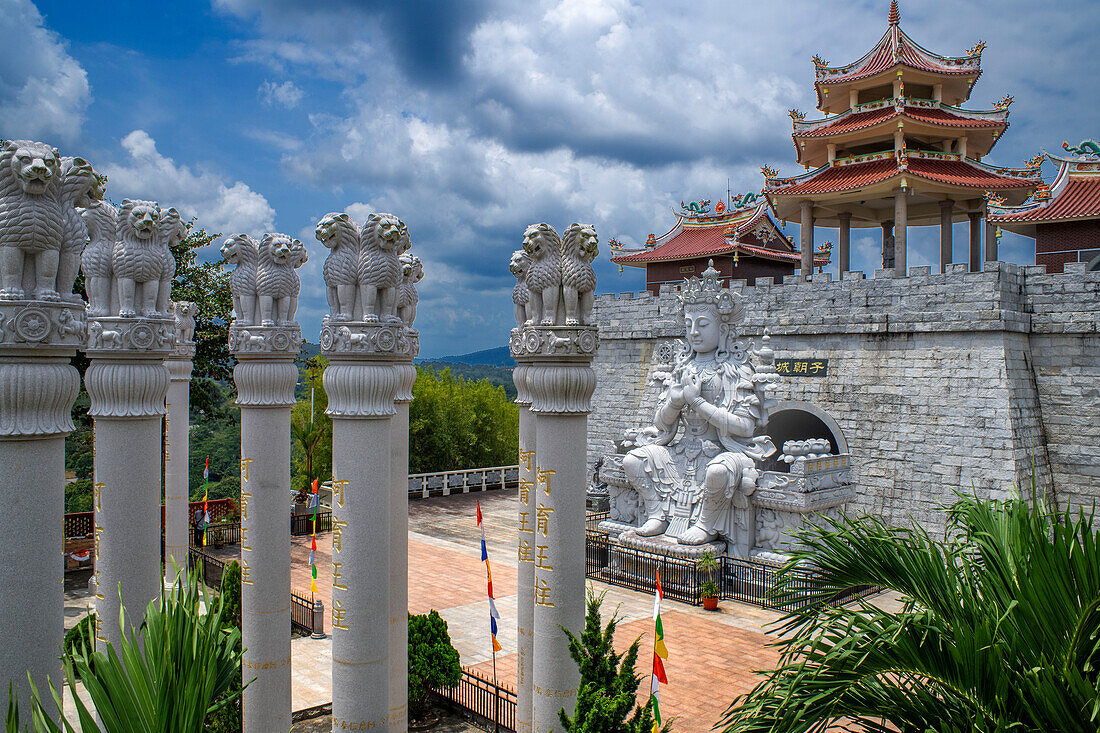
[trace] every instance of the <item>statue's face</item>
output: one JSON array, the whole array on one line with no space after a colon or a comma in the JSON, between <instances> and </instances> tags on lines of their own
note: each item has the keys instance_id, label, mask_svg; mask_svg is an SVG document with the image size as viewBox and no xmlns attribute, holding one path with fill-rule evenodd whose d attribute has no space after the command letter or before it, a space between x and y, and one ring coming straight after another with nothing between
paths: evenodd
<instances>
[{"instance_id":1,"label":"statue's face","mask_svg":"<svg viewBox=\"0 0 1100 733\"><path fill-rule=\"evenodd\" d=\"M718 347L720 339L720 322L716 308L708 306L686 309L684 314L687 342L697 354L708 354L714 352Z\"/></svg>"}]
</instances>

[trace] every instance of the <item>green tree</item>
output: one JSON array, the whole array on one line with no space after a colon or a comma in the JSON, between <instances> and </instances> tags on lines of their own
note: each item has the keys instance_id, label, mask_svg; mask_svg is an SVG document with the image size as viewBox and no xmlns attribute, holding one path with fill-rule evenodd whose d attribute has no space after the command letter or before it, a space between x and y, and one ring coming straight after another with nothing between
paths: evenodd
<instances>
[{"instance_id":1,"label":"green tree","mask_svg":"<svg viewBox=\"0 0 1100 733\"><path fill-rule=\"evenodd\" d=\"M226 703L207 715L204 729L205 733L239 733L242 729L241 691L243 687L243 669L238 669L233 681L217 701ZM225 567L223 574L221 591L219 599L223 630L230 634L237 633L237 650L241 651L241 614L242 610L241 591L241 568L236 560Z\"/></svg>"},{"instance_id":2,"label":"green tree","mask_svg":"<svg viewBox=\"0 0 1100 733\"><path fill-rule=\"evenodd\" d=\"M820 575L807 608L789 614L779 629L780 663L750 692L734 701L723 718L726 733L761 731L823 731L841 723L851 731L1096 731L1100 722L1100 552L1091 515L1049 514L1023 501L988 502L963 497L948 510L947 540L935 540L919 527L893 528L872 517L842 518L804 536L807 547L782 570L786 583L799 582L797 565L812 565ZM896 591L905 603L900 611L886 611L864 601L846 609L827 606L838 593L868 584Z\"/></svg>"},{"instance_id":3,"label":"green tree","mask_svg":"<svg viewBox=\"0 0 1100 733\"><path fill-rule=\"evenodd\" d=\"M327 394L323 385L323 374L328 362L322 355L306 359L304 379L300 380L305 386L304 396L291 409L292 475L292 488L298 491L309 491L313 479L328 480L332 474L332 421L325 413L328 403Z\"/></svg>"},{"instance_id":4,"label":"green tree","mask_svg":"<svg viewBox=\"0 0 1100 733\"><path fill-rule=\"evenodd\" d=\"M201 614L199 587L201 579L195 573L185 589L180 585L149 604L139 629L127 626L124 612L120 612L121 628L128 629L118 650L108 643L105 652L96 652L86 645L64 658L65 678L72 689L77 671L94 706L95 717L78 697L73 696L82 733L146 733L153 730L168 733L201 733L206 715L240 697L222 697L241 668L240 633L224 631L221 606L205 598L209 613ZM31 717L35 732L74 733L76 729L64 719L60 726L54 719L61 713L61 693L49 685L56 709L50 712L32 683ZM5 722L8 733L19 731L19 707L9 688L9 711ZM102 721L102 729L96 722L96 716Z\"/></svg>"},{"instance_id":5,"label":"green tree","mask_svg":"<svg viewBox=\"0 0 1100 733\"><path fill-rule=\"evenodd\" d=\"M585 627L579 638L567 629L563 629L569 640L570 655L578 667L580 679L573 718L562 708L557 715L566 733L650 733L653 727L652 710L648 704L641 706L636 705L636 695L641 679L635 670L641 637L636 638L623 655L614 652L613 641L619 618L614 613L604 627L600 611L605 595L589 591L586 601ZM671 729L671 719L660 730L666 732Z\"/></svg>"},{"instance_id":6,"label":"green tree","mask_svg":"<svg viewBox=\"0 0 1100 733\"><path fill-rule=\"evenodd\" d=\"M462 671L458 653L451 643L446 622L434 609L429 614L415 615L409 613L408 644L408 697L410 714L418 717L427 711L429 691L434 688L456 686L460 680Z\"/></svg>"}]
</instances>

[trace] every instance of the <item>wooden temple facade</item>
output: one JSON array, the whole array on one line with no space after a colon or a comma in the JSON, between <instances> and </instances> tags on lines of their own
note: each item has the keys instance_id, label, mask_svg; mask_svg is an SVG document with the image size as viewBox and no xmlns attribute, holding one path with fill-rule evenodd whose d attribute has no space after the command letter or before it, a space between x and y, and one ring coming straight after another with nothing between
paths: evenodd
<instances>
[{"instance_id":1,"label":"wooden temple facade","mask_svg":"<svg viewBox=\"0 0 1100 733\"><path fill-rule=\"evenodd\" d=\"M1084 262L1089 270L1100 270L1100 143L1088 139L1073 148L1063 141L1063 148L1070 156L1047 155L1059 168L1053 184L1040 186L1030 201L1013 207L997 197L990 198L988 222L1002 229L1035 239L1035 263L1047 266L1048 272L1063 272L1067 263Z\"/></svg>"},{"instance_id":2,"label":"wooden temple facade","mask_svg":"<svg viewBox=\"0 0 1100 733\"><path fill-rule=\"evenodd\" d=\"M952 223L970 222L970 269L981 269L981 220L986 214L986 192L992 192L1007 205L1022 204L1039 184L1039 157L1020 170L995 167L982 161L1008 126L1009 96L987 111L963 109L980 74L981 42L960 57L943 57L915 43L901 28L897 0L891 3L888 30L872 50L854 63L836 67L815 56L817 100L823 119L809 121L797 110L790 110L797 161L810 169L801 176L783 177L766 165L764 193L778 219L801 221L801 274L806 278L812 270L814 226L838 227L840 272L849 270L850 227L876 227L882 230L884 269L892 266L898 276L906 275L906 227L938 224L941 229L941 272L952 260ZM997 259L996 240L988 226L985 259Z\"/></svg>"}]
</instances>

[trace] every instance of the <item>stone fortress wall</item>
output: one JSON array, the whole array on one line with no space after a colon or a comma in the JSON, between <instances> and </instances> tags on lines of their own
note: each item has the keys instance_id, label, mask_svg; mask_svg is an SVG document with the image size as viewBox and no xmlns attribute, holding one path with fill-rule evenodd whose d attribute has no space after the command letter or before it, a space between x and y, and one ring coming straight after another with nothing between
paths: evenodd
<instances>
[{"instance_id":1,"label":"stone fortress wall","mask_svg":"<svg viewBox=\"0 0 1100 733\"><path fill-rule=\"evenodd\" d=\"M857 496L849 511L870 512L896 524L912 519L933 532L942 531L944 520L937 508L951 501L956 491L976 491L980 497L1010 497L1016 484L1029 497L1033 468L1039 490L1053 496L1059 509L1092 506L1100 496L1100 272L1084 272L1084 264L1068 264L1065 273L1047 275L1045 268L987 261L982 272L968 273L964 264L950 265L947 274L931 273L929 267L911 268L909 278L895 278L892 271L877 271L873 279L849 272L839 282L819 273L811 283L789 278L783 285L761 277L753 287L736 280L729 286L745 295L747 310L740 334L758 347L766 325L777 358L828 359L827 377L784 377L776 396L781 406L803 409L822 417L853 456ZM588 426L588 465L610 452L625 428L649 425L659 389L649 379L657 344L679 338L684 332L675 291L648 293L597 296L593 315L602 341L594 364L597 386Z\"/></svg>"}]
</instances>

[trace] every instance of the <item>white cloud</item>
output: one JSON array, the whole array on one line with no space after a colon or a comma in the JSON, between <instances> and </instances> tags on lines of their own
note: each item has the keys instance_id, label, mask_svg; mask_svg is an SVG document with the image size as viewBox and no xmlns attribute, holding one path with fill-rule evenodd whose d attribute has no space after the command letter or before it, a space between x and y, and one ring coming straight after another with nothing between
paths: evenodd
<instances>
[{"instance_id":1,"label":"white cloud","mask_svg":"<svg viewBox=\"0 0 1100 733\"><path fill-rule=\"evenodd\" d=\"M38 139L50 142L73 142L79 134L91 94L86 72L78 62L69 55L62 40L45 26L41 14L30 0L0 0L0 37L4 40L0 55L0 135L10 139Z\"/></svg>"},{"instance_id":2,"label":"white cloud","mask_svg":"<svg viewBox=\"0 0 1100 733\"><path fill-rule=\"evenodd\" d=\"M195 170L185 165L179 165L158 151L154 140L145 130L134 130L120 141L129 158L125 163L104 166L109 179L108 194L118 202L127 197L157 200L163 207L176 206L186 218L197 217L199 225L210 231L219 231L226 234L240 232L257 233L274 229L275 212L264 196L239 180L228 185L223 177L213 171L201 169Z\"/></svg>"},{"instance_id":3,"label":"white cloud","mask_svg":"<svg viewBox=\"0 0 1100 733\"><path fill-rule=\"evenodd\" d=\"M288 109L292 109L297 106L304 96L304 91L293 82L288 80L280 84L269 81L262 82L258 90L258 94L262 102L269 106L279 105Z\"/></svg>"}]
</instances>

